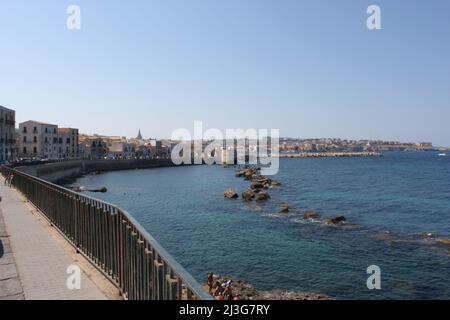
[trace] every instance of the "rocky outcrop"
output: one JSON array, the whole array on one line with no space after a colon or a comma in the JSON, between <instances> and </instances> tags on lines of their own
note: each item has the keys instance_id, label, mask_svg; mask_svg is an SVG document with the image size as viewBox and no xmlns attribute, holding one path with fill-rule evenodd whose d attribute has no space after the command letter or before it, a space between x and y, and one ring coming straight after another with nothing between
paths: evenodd
<instances>
[{"instance_id":1,"label":"rocky outcrop","mask_svg":"<svg viewBox=\"0 0 450 320\"><path fill-rule=\"evenodd\" d=\"M343 216L336 216L338 217L331 218L326 220L325 222L326 224L335 225L340 224L346 222L346 218Z\"/></svg>"},{"instance_id":2,"label":"rocky outcrop","mask_svg":"<svg viewBox=\"0 0 450 320\"><path fill-rule=\"evenodd\" d=\"M257 201L264 201L270 199L270 195L266 192L260 192L255 195Z\"/></svg>"},{"instance_id":3,"label":"rocky outcrop","mask_svg":"<svg viewBox=\"0 0 450 320\"><path fill-rule=\"evenodd\" d=\"M324 294L313 293L282 290L263 291L259 291L253 287L250 283L238 279L217 275L214 276L214 281L218 281L220 283L224 283L227 281L232 280L231 285L232 291L234 296L239 295L241 300L332 300L332 298ZM208 287L204 284L205 289Z\"/></svg>"},{"instance_id":4,"label":"rocky outcrop","mask_svg":"<svg viewBox=\"0 0 450 320\"><path fill-rule=\"evenodd\" d=\"M245 190L242 194L242 199L245 201L252 201L253 198L255 198L255 192L253 190L249 189Z\"/></svg>"},{"instance_id":5,"label":"rocky outcrop","mask_svg":"<svg viewBox=\"0 0 450 320\"><path fill-rule=\"evenodd\" d=\"M288 291L276 290L271 291L266 291L258 292L257 297L258 300L332 300L332 298L328 296L323 294L312 293L300 292Z\"/></svg>"},{"instance_id":6,"label":"rocky outcrop","mask_svg":"<svg viewBox=\"0 0 450 320\"><path fill-rule=\"evenodd\" d=\"M289 204L285 203L283 203L279 205L280 209L279 213L289 213Z\"/></svg>"},{"instance_id":7,"label":"rocky outcrop","mask_svg":"<svg viewBox=\"0 0 450 320\"><path fill-rule=\"evenodd\" d=\"M436 238L436 243L443 245L449 246L450 248L450 239L438 238L437 240Z\"/></svg>"},{"instance_id":8,"label":"rocky outcrop","mask_svg":"<svg viewBox=\"0 0 450 320\"><path fill-rule=\"evenodd\" d=\"M265 185L264 183L257 181L255 181L251 183L250 189L254 190L263 189Z\"/></svg>"},{"instance_id":9,"label":"rocky outcrop","mask_svg":"<svg viewBox=\"0 0 450 320\"><path fill-rule=\"evenodd\" d=\"M277 186L282 185L278 182L270 179L259 174L261 168L251 167L249 168L241 169L236 171L236 177L244 177L245 180L251 181L250 188L246 190L242 193L242 197L244 201L250 201L255 198L258 201L264 201L270 199L270 195L266 192L264 192L261 190L270 188L273 186ZM286 213L290 211L288 206L281 209L281 213Z\"/></svg>"},{"instance_id":10,"label":"rocky outcrop","mask_svg":"<svg viewBox=\"0 0 450 320\"><path fill-rule=\"evenodd\" d=\"M319 219L321 217L319 212L315 211L306 211L303 216L304 219Z\"/></svg>"},{"instance_id":11,"label":"rocky outcrop","mask_svg":"<svg viewBox=\"0 0 450 320\"><path fill-rule=\"evenodd\" d=\"M224 197L230 199L235 199L239 197L237 191L232 188L227 189L224 193Z\"/></svg>"}]
</instances>

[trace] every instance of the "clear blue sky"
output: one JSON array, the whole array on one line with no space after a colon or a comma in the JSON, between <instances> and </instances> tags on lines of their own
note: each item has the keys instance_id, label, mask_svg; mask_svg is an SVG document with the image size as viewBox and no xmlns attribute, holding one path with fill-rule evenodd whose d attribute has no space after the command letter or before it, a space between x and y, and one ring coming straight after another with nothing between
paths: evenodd
<instances>
[{"instance_id":1,"label":"clear blue sky","mask_svg":"<svg viewBox=\"0 0 450 320\"><path fill-rule=\"evenodd\" d=\"M309 137L371 138L432 141L438 145L450 145L450 0L416 1L344 0L340 1L192 0L161 1L43 0L0 0L0 104L16 109L18 122L33 119L80 128L82 132L135 136L139 127L145 137L169 137L175 128L192 128L194 120L203 120L207 128L280 128L282 136ZM66 7L71 4L80 5L82 12L82 30L69 32L66 27ZM379 4L382 12L382 31L369 31L366 27L366 10L369 4Z\"/></svg>"}]
</instances>

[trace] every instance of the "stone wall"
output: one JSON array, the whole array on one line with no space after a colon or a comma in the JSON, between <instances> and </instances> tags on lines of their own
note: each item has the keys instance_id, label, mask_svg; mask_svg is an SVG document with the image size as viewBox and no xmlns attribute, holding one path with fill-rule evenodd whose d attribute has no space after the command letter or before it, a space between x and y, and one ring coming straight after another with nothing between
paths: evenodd
<instances>
[{"instance_id":1,"label":"stone wall","mask_svg":"<svg viewBox=\"0 0 450 320\"><path fill-rule=\"evenodd\" d=\"M44 164L20 167L16 168L18 170L23 172L51 182L56 182L81 176L92 172L96 172L120 170L141 169L147 168L175 166L170 159L146 159L144 160L74 160Z\"/></svg>"}]
</instances>

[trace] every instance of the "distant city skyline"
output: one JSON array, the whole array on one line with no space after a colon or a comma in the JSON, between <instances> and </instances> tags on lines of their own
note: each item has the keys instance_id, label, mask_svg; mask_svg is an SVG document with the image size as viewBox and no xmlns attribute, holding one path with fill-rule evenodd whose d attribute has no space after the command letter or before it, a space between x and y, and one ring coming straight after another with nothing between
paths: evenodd
<instances>
[{"instance_id":1,"label":"distant city skyline","mask_svg":"<svg viewBox=\"0 0 450 320\"><path fill-rule=\"evenodd\" d=\"M16 110L16 121L37 120L80 129L80 133L135 137L140 129L144 138L169 138L176 128L192 129L195 120L202 120L207 128L279 128L281 137L389 140L407 142L432 142L437 146L450 146L450 44L448 40L450 2L444 0L426 1L289 1L279 2L266 0L228 1L137 1L132 4L106 1L57 1L45 0L37 2L17 1L0 1L0 38L3 45L0 63L0 105ZM366 9L372 3L381 7L382 30L369 31L366 27ZM66 27L66 7L76 3L81 9L81 30L69 31Z\"/></svg>"}]
</instances>

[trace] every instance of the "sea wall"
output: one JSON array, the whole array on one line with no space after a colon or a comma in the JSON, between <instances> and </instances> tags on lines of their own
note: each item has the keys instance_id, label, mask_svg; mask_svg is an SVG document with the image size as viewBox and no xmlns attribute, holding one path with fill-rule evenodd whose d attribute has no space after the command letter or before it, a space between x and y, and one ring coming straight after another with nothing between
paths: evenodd
<instances>
[{"instance_id":1,"label":"sea wall","mask_svg":"<svg viewBox=\"0 0 450 320\"><path fill-rule=\"evenodd\" d=\"M172 159L151 159L137 160L134 159L130 160L71 160L67 161L19 167L15 169L20 171L54 183L61 181L78 177L89 173L96 172L120 170L139 169L159 167L166 167L175 166L171 160Z\"/></svg>"}]
</instances>

